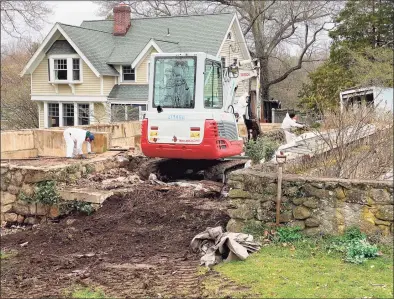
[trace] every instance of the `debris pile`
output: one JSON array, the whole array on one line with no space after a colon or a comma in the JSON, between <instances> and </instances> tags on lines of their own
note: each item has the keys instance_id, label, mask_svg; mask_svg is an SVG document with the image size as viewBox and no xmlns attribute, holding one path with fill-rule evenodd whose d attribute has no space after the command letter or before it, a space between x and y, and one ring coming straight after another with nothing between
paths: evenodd
<instances>
[{"instance_id":1,"label":"debris pile","mask_svg":"<svg viewBox=\"0 0 394 299\"><path fill-rule=\"evenodd\" d=\"M191 247L194 252L199 252L203 255L200 260L200 264L209 267L219 263L224 260L228 261L239 260L245 260L250 254L260 250L261 244L253 241L253 236L248 234L226 232L225 234L220 226L214 228L208 228L203 232L195 236L191 242Z\"/></svg>"},{"instance_id":2,"label":"debris pile","mask_svg":"<svg viewBox=\"0 0 394 299\"><path fill-rule=\"evenodd\" d=\"M114 168L106 171L93 173L88 175L84 178L79 179L76 185L82 187L87 187L102 190L111 190L119 188L125 188L130 187L143 182L134 172L130 171L125 168Z\"/></svg>"},{"instance_id":3,"label":"debris pile","mask_svg":"<svg viewBox=\"0 0 394 299\"><path fill-rule=\"evenodd\" d=\"M180 187L184 189L184 193L180 196L181 198L194 197L206 197L210 198L219 197L222 195L225 195L224 184L217 182L205 180L195 181L179 181L166 183L158 179L156 175L151 173L149 176L148 181L151 185L157 186L153 189L160 191L167 191L171 189Z\"/></svg>"}]
</instances>

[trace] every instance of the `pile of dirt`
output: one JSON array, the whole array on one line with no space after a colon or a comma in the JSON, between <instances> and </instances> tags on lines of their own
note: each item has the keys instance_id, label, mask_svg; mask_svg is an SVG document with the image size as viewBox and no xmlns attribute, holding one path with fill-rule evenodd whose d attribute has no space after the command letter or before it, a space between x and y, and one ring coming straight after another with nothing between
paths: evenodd
<instances>
[{"instance_id":1,"label":"pile of dirt","mask_svg":"<svg viewBox=\"0 0 394 299\"><path fill-rule=\"evenodd\" d=\"M166 191L159 191L146 184L139 184L134 187L134 191L123 196L112 196L104 202L103 207L91 216L76 215L63 219L58 223L42 225L31 230L8 235L2 237L2 251L18 250L18 255L2 260L1 283L1 297L26 297L64 296L64 290L78 284L101 287L108 296L117 297L156 296L199 296L199 278L196 273L199 257L190 252L189 245L194 236L208 227L225 226L229 218L224 211L224 202L203 198L184 198L180 196L184 191L180 188L172 188ZM28 242L24 247L19 245Z\"/></svg>"},{"instance_id":2,"label":"pile of dirt","mask_svg":"<svg viewBox=\"0 0 394 299\"><path fill-rule=\"evenodd\" d=\"M127 188L142 182L137 174L125 168L114 168L102 172L98 172L90 174L85 177L80 179L76 182L70 185L77 187L87 187L100 190L111 190L119 188Z\"/></svg>"}]
</instances>

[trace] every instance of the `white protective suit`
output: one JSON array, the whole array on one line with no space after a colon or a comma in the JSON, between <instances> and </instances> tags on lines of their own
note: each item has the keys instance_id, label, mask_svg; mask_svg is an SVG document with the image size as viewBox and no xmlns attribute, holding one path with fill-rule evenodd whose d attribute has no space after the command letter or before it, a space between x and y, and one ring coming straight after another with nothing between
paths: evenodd
<instances>
[{"instance_id":1,"label":"white protective suit","mask_svg":"<svg viewBox=\"0 0 394 299\"><path fill-rule=\"evenodd\" d=\"M235 105L234 103L234 112L236 112L239 114L239 118L238 122L241 123L245 122L244 121L243 114L244 116L246 112L247 102L248 93L244 93L241 97L239 97L238 101Z\"/></svg>"},{"instance_id":2,"label":"white protective suit","mask_svg":"<svg viewBox=\"0 0 394 299\"><path fill-rule=\"evenodd\" d=\"M75 156L77 155L81 155L83 154L82 147L83 143L86 142L86 135L87 131L77 128L69 128L64 131L64 137L66 144L66 157L70 158ZM87 150L89 154L91 151L91 146L90 142L87 142Z\"/></svg>"},{"instance_id":3,"label":"white protective suit","mask_svg":"<svg viewBox=\"0 0 394 299\"><path fill-rule=\"evenodd\" d=\"M296 137L296 135L295 134L291 132L291 129L295 127L299 127L301 128L305 126L297 123L297 122L290 118L289 113L286 113L286 115L282 123L281 127L284 131L286 139L286 144L288 144L294 141Z\"/></svg>"}]
</instances>

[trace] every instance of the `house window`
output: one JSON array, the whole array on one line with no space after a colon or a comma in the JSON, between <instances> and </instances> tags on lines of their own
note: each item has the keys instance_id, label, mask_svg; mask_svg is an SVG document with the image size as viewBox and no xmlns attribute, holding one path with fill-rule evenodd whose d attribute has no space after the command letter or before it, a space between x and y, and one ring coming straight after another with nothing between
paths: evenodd
<instances>
[{"instance_id":1,"label":"house window","mask_svg":"<svg viewBox=\"0 0 394 299\"><path fill-rule=\"evenodd\" d=\"M89 125L90 123L90 111L89 104L78 104L78 125Z\"/></svg>"},{"instance_id":2,"label":"house window","mask_svg":"<svg viewBox=\"0 0 394 299\"><path fill-rule=\"evenodd\" d=\"M222 68L225 68L226 66L226 57L221 57L221 60Z\"/></svg>"},{"instance_id":3,"label":"house window","mask_svg":"<svg viewBox=\"0 0 394 299\"><path fill-rule=\"evenodd\" d=\"M135 81L135 69L131 68L131 66L129 65L127 66L123 66L123 81Z\"/></svg>"},{"instance_id":4,"label":"house window","mask_svg":"<svg viewBox=\"0 0 394 299\"><path fill-rule=\"evenodd\" d=\"M57 59L49 57L48 62L48 75L49 81L67 83L75 81L82 84L82 79L81 58L76 58L68 57L65 55L67 57L55 58ZM75 57L75 55L72 56Z\"/></svg>"},{"instance_id":5,"label":"house window","mask_svg":"<svg viewBox=\"0 0 394 299\"><path fill-rule=\"evenodd\" d=\"M66 103L68 104L63 104L63 126L74 126L74 104Z\"/></svg>"},{"instance_id":6,"label":"house window","mask_svg":"<svg viewBox=\"0 0 394 299\"><path fill-rule=\"evenodd\" d=\"M67 59L55 59L54 62L54 66L55 80L67 80Z\"/></svg>"},{"instance_id":7,"label":"house window","mask_svg":"<svg viewBox=\"0 0 394 299\"><path fill-rule=\"evenodd\" d=\"M206 60L204 76L204 107L207 108L215 108L219 109L223 107L223 97L222 76L221 65L218 63L210 60Z\"/></svg>"},{"instance_id":8,"label":"house window","mask_svg":"<svg viewBox=\"0 0 394 299\"><path fill-rule=\"evenodd\" d=\"M80 79L80 59L77 59L73 58L72 60L73 64L73 80L75 81L79 81Z\"/></svg>"},{"instance_id":9,"label":"house window","mask_svg":"<svg viewBox=\"0 0 394 299\"><path fill-rule=\"evenodd\" d=\"M227 35L227 40L232 40L232 35L230 31Z\"/></svg>"},{"instance_id":10,"label":"house window","mask_svg":"<svg viewBox=\"0 0 394 299\"><path fill-rule=\"evenodd\" d=\"M140 120L140 111L146 111L146 104L111 104L111 121L113 122L130 121L136 121Z\"/></svg>"},{"instance_id":11,"label":"house window","mask_svg":"<svg viewBox=\"0 0 394 299\"><path fill-rule=\"evenodd\" d=\"M48 127L59 127L59 104L55 103L48 103Z\"/></svg>"},{"instance_id":12,"label":"house window","mask_svg":"<svg viewBox=\"0 0 394 299\"><path fill-rule=\"evenodd\" d=\"M125 112L126 106L123 104L111 104L111 121L114 122L118 122L125 121L126 119L126 110Z\"/></svg>"}]
</instances>

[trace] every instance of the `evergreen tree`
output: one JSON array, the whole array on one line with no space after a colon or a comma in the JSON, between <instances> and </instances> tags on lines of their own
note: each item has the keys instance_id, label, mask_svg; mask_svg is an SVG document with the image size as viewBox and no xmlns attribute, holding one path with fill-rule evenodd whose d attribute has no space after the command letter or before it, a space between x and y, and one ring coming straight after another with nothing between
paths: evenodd
<instances>
[{"instance_id":1,"label":"evergreen tree","mask_svg":"<svg viewBox=\"0 0 394 299\"><path fill-rule=\"evenodd\" d=\"M300 101L300 107L307 109L322 109L339 105L339 93L346 88L370 85L393 86L393 75L394 5L392 1L382 0L362 0L360 1L348 1L345 7L339 14L335 20L336 26L329 34L333 41L331 46L329 59L314 72L309 75L310 83L304 85L299 95Z\"/></svg>"}]
</instances>

